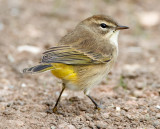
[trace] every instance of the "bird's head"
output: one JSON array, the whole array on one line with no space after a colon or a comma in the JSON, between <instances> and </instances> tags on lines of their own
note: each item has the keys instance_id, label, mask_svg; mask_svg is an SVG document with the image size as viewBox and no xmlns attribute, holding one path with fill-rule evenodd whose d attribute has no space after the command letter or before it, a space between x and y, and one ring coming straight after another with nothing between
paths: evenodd
<instances>
[{"instance_id":1,"label":"bird's head","mask_svg":"<svg viewBox=\"0 0 160 129\"><path fill-rule=\"evenodd\" d=\"M95 15L93 16L88 18L82 21L80 24L84 26L84 27L98 36L100 36L102 38L109 39L107 40L112 39L116 39L118 38L119 30L127 29L130 28L126 26L122 26L118 24L118 23L108 16L102 15Z\"/></svg>"}]
</instances>

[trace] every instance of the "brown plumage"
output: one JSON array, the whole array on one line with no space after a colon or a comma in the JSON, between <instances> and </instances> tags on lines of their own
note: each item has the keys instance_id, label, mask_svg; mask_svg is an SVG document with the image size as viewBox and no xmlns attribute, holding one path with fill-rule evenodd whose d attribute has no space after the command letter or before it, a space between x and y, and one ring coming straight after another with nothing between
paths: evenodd
<instances>
[{"instance_id":1,"label":"brown plumage","mask_svg":"<svg viewBox=\"0 0 160 129\"><path fill-rule=\"evenodd\" d=\"M95 104L96 108L99 108L95 102L89 95L90 90L99 83L107 76L116 60L118 53L118 42L117 42L119 30L122 29L127 29L128 27L123 26L119 26L118 23L109 17L104 15L95 15L88 18L79 23L72 32L69 33L60 40L56 47L53 47L42 54L44 54L41 61L41 64L28 69L25 69L24 72L42 72L47 70L51 70L54 75L62 79L63 83L63 89L53 109L54 113L57 109L57 105L62 93L65 88L68 88L74 90L83 90L85 94L89 97L94 104Z\"/></svg>"}]
</instances>

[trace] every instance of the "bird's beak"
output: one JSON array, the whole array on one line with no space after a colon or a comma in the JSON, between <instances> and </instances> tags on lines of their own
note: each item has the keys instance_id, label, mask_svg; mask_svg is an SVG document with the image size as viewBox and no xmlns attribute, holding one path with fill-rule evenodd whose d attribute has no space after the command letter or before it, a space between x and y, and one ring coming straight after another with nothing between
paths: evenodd
<instances>
[{"instance_id":1,"label":"bird's beak","mask_svg":"<svg viewBox=\"0 0 160 129\"><path fill-rule=\"evenodd\" d=\"M125 26L118 25L116 28L116 30L130 29L128 28L130 27Z\"/></svg>"}]
</instances>

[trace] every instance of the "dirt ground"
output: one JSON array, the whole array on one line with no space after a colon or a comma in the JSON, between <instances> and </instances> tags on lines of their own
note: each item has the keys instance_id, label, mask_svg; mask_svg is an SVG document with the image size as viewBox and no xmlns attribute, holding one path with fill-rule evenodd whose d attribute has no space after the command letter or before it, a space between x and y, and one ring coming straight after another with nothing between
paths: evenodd
<instances>
[{"instance_id":1,"label":"dirt ground","mask_svg":"<svg viewBox=\"0 0 160 129\"><path fill-rule=\"evenodd\" d=\"M160 66L160 15L159 0L124 0L126 1L118 0L46 0L0 0L0 129L160 129ZM19 72L24 68L35 65L40 61L42 52L48 48L54 46L57 41L68 32L74 28L78 22L94 14L104 14L109 15L116 19L119 23L130 27L130 29L122 32L119 37L119 55L118 60L108 77L91 92L91 96L93 96L97 102L103 106L100 112L94 110L94 106L89 99L80 92L74 92L66 90L63 95L58 109L61 114L47 114L45 111L54 105L61 89L61 81L54 77L48 72L36 75L23 75Z\"/></svg>"}]
</instances>

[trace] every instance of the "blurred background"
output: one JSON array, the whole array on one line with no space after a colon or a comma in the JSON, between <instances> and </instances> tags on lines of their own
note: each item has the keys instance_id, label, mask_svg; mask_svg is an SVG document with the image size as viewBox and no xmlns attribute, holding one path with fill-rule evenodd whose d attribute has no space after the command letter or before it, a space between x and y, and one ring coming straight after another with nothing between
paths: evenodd
<instances>
[{"instance_id":1,"label":"blurred background","mask_svg":"<svg viewBox=\"0 0 160 129\"><path fill-rule=\"evenodd\" d=\"M114 103L113 107L107 110L109 113L118 103L119 107L123 107L128 102L129 106L132 102L136 105L141 104L148 108L145 110L152 110L153 114L146 111L149 119L145 120L147 124L143 124L143 122L135 123L133 127L138 127L159 128L160 122L159 120L160 114L156 114L159 110L160 107L154 108L160 105L160 101L159 97L160 91L160 70L159 66L160 62L160 10L159 6L160 2L156 0L107 0L38 0L0 0L0 82L0 119L2 116L0 127L12 127L14 124L17 128L26 127L32 127L39 128L43 125L47 129L52 121L57 121L53 124L56 128L63 120L57 116L54 117L48 116L42 119L47 123L41 125L40 119L45 116L44 110L48 108L48 105L54 104L61 88L61 81L54 77L49 72L32 76L33 75L23 75L19 72L24 68L36 65L40 61L43 51L55 45L61 38L63 36L72 30L81 21L86 18L95 14L103 14L111 16L114 19L121 25L129 26L130 29L121 32L119 38L119 55L118 60L112 71L109 75L91 94L97 93L96 97L98 102L101 100L106 107L110 104ZM70 91L66 91L62 99L63 112L72 113L75 109L75 115L77 110L79 110L82 118L86 118L85 114L82 115L83 110L92 109L93 107L89 101L85 99L84 93L74 93ZM73 96L77 96L79 101L81 102L78 107L73 105L79 105L75 102L68 107L64 106L68 103L66 101ZM132 109L135 111L130 110L131 115L137 114L138 118L134 118L131 122L137 121L142 114L140 109ZM124 117L118 116L121 120L123 125L129 118L122 116ZM111 127L118 128L119 125L108 124L107 127ZM115 118L110 115L110 123L115 122ZM91 116L92 123L94 124L90 126L97 127L96 123ZM88 127L89 124L82 120L84 127ZM72 116L66 118L66 123L72 119ZM80 127L81 123L77 119L76 123L79 123L76 127ZM36 116L35 121L31 122L33 115ZM12 121L8 121L8 112ZM81 107L87 108L80 111L79 107ZM130 127L131 124L126 123L126 127ZM37 112L41 112L41 115L37 114ZM74 125L74 121L70 123ZM106 110L101 111L106 113ZM93 113L88 111L88 114ZM122 99L120 102L118 98ZM101 118L100 121L105 120Z\"/></svg>"}]
</instances>

